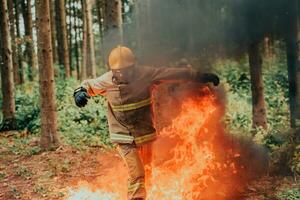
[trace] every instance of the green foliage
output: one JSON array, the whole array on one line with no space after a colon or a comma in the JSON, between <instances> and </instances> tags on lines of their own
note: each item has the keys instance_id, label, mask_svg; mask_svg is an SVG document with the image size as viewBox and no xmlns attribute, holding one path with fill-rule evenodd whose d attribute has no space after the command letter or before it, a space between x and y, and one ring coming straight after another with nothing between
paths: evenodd
<instances>
[{"instance_id":1,"label":"green foliage","mask_svg":"<svg viewBox=\"0 0 300 200\"><path fill-rule=\"evenodd\" d=\"M31 82L17 87L16 92L15 103L16 101L16 114L17 126L19 130L23 130L26 129L30 132L32 133L36 133L40 132L40 115L39 94L39 88L38 83L33 83Z\"/></svg>"},{"instance_id":2,"label":"green foliage","mask_svg":"<svg viewBox=\"0 0 300 200\"><path fill-rule=\"evenodd\" d=\"M100 97L96 97L91 99L86 107L81 109L75 106L73 95L74 89L81 83L74 79L65 80L59 79L56 82L56 97L58 124L58 130L60 133L61 137L65 143L76 147L82 149L88 146L98 146L109 145L108 134L108 129L106 117L106 103L104 98ZM39 90L38 83L31 82L18 87L16 91L16 116L18 128L20 130L28 130L30 133L39 134L41 130L40 121ZM11 151L16 154L20 154L25 149L21 149L29 142L25 139L16 140L16 144L9 147ZM41 150L36 147L28 150L27 154L36 154Z\"/></svg>"},{"instance_id":3,"label":"green foliage","mask_svg":"<svg viewBox=\"0 0 300 200\"><path fill-rule=\"evenodd\" d=\"M6 177L6 173L4 172L0 172L0 181L4 179Z\"/></svg>"},{"instance_id":4,"label":"green foliage","mask_svg":"<svg viewBox=\"0 0 300 200\"><path fill-rule=\"evenodd\" d=\"M287 169L295 173L300 173L300 146L298 145L300 141L296 130L294 131L290 131L288 99L288 83L286 65L286 60L279 56L273 59L266 59L263 67L264 91L267 110L268 130L259 129L255 130L256 134L254 140L258 143L263 145L270 150L271 162L271 166L275 166L277 172L282 172ZM252 106L251 87L248 62L244 60L240 62L223 61L216 64L215 69L221 77L227 91L227 110L225 118L225 121L231 133L236 134L240 134L242 133L251 135L252 129Z\"/></svg>"},{"instance_id":5,"label":"green foliage","mask_svg":"<svg viewBox=\"0 0 300 200\"><path fill-rule=\"evenodd\" d=\"M21 192L14 186L10 186L10 191L9 192L12 197L16 199L19 199L21 196Z\"/></svg>"},{"instance_id":6,"label":"green foliage","mask_svg":"<svg viewBox=\"0 0 300 200\"><path fill-rule=\"evenodd\" d=\"M29 156L37 154L41 151L40 147L35 145L35 146L30 145L31 142L35 140L34 136L23 137L17 135L13 137L8 139L6 138L1 138L0 143L0 145L6 149L11 153L17 155Z\"/></svg>"},{"instance_id":7,"label":"green foliage","mask_svg":"<svg viewBox=\"0 0 300 200\"><path fill-rule=\"evenodd\" d=\"M15 171L15 173L19 176L20 176L25 179L30 179L33 175L33 173L25 166L19 166Z\"/></svg>"},{"instance_id":8,"label":"green foliage","mask_svg":"<svg viewBox=\"0 0 300 200\"><path fill-rule=\"evenodd\" d=\"M251 87L249 69L247 61L244 60L240 62L225 61L217 63L215 67L216 71L221 75L222 81L224 83L227 90L227 95L228 101L226 119L230 128L233 132L237 131L238 132L244 131L248 133L252 131L252 116ZM271 59L266 61L262 69L264 69L263 73L265 89L265 99L267 106L267 115L269 127L268 133L275 134L289 128L288 98L288 87L287 72L285 64L285 60L275 59Z\"/></svg>"},{"instance_id":9,"label":"green foliage","mask_svg":"<svg viewBox=\"0 0 300 200\"><path fill-rule=\"evenodd\" d=\"M299 188L295 188L293 189L289 189L285 191L281 192L277 195L277 198L280 200L299 200L300 198L300 190Z\"/></svg>"},{"instance_id":10,"label":"green foliage","mask_svg":"<svg viewBox=\"0 0 300 200\"><path fill-rule=\"evenodd\" d=\"M47 197L49 192L50 192L49 189L42 185L35 185L33 189L34 192L42 196L43 197Z\"/></svg>"},{"instance_id":11,"label":"green foliage","mask_svg":"<svg viewBox=\"0 0 300 200\"><path fill-rule=\"evenodd\" d=\"M73 92L76 87L79 86L79 81L72 79L67 81L57 80L57 102L58 118L59 130L65 142L78 148L84 148L87 146L101 146L109 144L108 135L108 128L106 116L106 102L104 98L99 96L90 99L88 104L85 108L80 108L76 107L73 97Z\"/></svg>"}]
</instances>

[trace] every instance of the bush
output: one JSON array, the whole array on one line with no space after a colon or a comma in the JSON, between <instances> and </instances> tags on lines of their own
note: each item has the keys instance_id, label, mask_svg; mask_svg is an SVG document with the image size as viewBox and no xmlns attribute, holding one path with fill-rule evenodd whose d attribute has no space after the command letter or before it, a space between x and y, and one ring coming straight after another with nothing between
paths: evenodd
<instances>
[{"instance_id":1,"label":"bush","mask_svg":"<svg viewBox=\"0 0 300 200\"><path fill-rule=\"evenodd\" d=\"M40 131L40 111L39 92L39 88L38 83L36 83L30 82L16 88L16 94L15 98L16 108L16 116L17 126L18 130L22 130L27 129L29 132L34 133L39 133Z\"/></svg>"},{"instance_id":2,"label":"bush","mask_svg":"<svg viewBox=\"0 0 300 200\"><path fill-rule=\"evenodd\" d=\"M230 128L234 132L241 132L241 128L247 133L251 132L252 126L251 127L252 119L252 102L250 77L248 64L246 60L245 60L240 63L231 61L223 61L216 64L215 68L218 74L220 74L222 81L227 89L227 96L228 100L226 120ZM288 95L288 86L287 71L283 60L273 59L275 60L267 60L263 67L263 73L265 89L265 98L267 109L267 116L269 127L268 133L275 134L289 128ZM272 64L272 70L269 69Z\"/></svg>"},{"instance_id":3,"label":"bush","mask_svg":"<svg viewBox=\"0 0 300 200\"><path fill-rule=\"evenodd\" d=\"M289 189L285 191L281 192L277 195L277 198L280 200L299 200L300 198L300 190L299 188L295 188L293 189Z\"/></svg>"},{"instance_id":4,"label":"bush","mask_svg":"<svg viewBox=\"0 0 300 200\"><path fill-rule=\"evenodd\" d=\"M288 87L288 82L286 66L286 61L281 58L271 59L265 61L263 68L263 72L265 91L265 98L267 109L268 130L256 130L255 140L266 147L270 150L272 164L277 172L290 171L296 173L300 173L300 156L299 135L297 130L287 131L290 130L289 116ZM248 63L246 61L242 61L241 63L229 61L223 61L216 64L215 69L220 76L227 90L227 97L228 101L225 121L230 132L234 134L239 134L242 132L251 135L252 127L252 116L251 87Z\"/></svg>"},{"instance_id":5,"label":"bush","mask_svg":"<svg viewBox=\"0 0 300 200\"><path fill-rule=\"evenodd\" d=\"M61 79L56 81L56 97L58 124L58 130L63 141L67 144L69 144L78 148L84 148L87 146L98 146L109 145L108 134L108 129L106 117L106 102L104 98L100 97L96 97L89 100L89 104L84 108L80 109L74 105L73 93L74 89L81 83L74 79L70 79L66 81ZM22 130L26 129L30 132L36 134L40 133L40 116L39 93L38 83L30 82L18 87L16 90L16 117L18 126L18 130Z\"/></svg>"},{"instance_id":6,"label":"bush","mask_svg":"<svg viewBox=\"0 0 300 200\"><path fill-rule=\"evenodd\" d=\"M75 87L79 86L79 81L72 79L67 81L57 80L57 102L59 131L61 132L62 137L67 143L77 147L81 148L85 146L100 146L109 144L108 133L108 128L106 116L106 100L102 97L98 96L90 99L88 105L83 108L79 108L75 106L73 96L73 92Z\"/></svg>"}]
</instances>

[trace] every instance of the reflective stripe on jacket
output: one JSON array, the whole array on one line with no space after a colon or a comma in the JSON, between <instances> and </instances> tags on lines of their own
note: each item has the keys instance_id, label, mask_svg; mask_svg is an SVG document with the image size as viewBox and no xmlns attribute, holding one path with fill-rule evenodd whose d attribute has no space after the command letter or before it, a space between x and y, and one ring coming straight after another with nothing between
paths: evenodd
<instances>
[{"instance_id":1,"label":"reflective stripe on jacket","mask_svg":"<svg viewBox=\"0 0 300 200\"><path fill-rule=\"evenodd\" d=\"M86 80L80 85L85 88L86 88L90 96L103 95L108 99L108 110L107 115L109 126L110 138L113 143L125 143L132 144L130 143L142 144L154 140L156 136L154 127L152 122L151 103L151 86L156 83L163 80L175 80L179 79L184 80L193 80L197 77L195 71L189 68L158 68L137 66L133 68L134 72L130 80L127 84L122 84L118 85L113 82L113 73L110 71L95 79Z\"/></svg>"}]
</instances>

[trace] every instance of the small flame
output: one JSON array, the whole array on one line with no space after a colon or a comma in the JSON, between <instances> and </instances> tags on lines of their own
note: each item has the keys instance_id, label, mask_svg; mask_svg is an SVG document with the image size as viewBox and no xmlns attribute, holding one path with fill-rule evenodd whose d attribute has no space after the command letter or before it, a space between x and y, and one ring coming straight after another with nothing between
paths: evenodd
<instances>
[{"instance_id":1,"label":"small flame","mask_svg":"<svg viewBox=\"0 0 300 200\"><path fill-rule=\"evenodd\" d=\"M246 182L245 168L238 160L242 156L238 146L233 142L231 137L224 132L223 124L220 122L223 114L223 109L214 93L207 87L193 87L194 89L187 93L171 93L176 96L168 96L166 92L171 85L166 84L166 86L154 88L153 97L156 101L154 108L154 119L159 135L157 140L151 144L152 148L151 162L145 166L146 172L146 178L147 200L154 200L160 199L165 200L220 200L231 199L235 197ZM127 198L126 191L126 169L120 160L111 160L109 166L104 175L98 178L96 182L86 184L78 183L78 189L71 190L68 200L78 200L85 199L92 200L96 199L123 200ZM141 153L143 160L148 159L146 154ZM108 155L106 162L110 160ZM178 85L180 91L181 85ZM96 188L94 191L90 188Z\"/></svg>"}]
</instances>

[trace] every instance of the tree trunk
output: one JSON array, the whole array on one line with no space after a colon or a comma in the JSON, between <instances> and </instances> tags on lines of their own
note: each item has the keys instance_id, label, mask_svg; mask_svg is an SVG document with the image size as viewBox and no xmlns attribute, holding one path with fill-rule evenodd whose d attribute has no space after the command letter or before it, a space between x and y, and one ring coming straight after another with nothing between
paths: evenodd
<instances>
[{"instance_id":1,"label":"tree trunk","mask_svg":"<svg viewBox=\"0 0 300 200\"><path fill-rule=\"evenodd\" d=\"M16 41L15 24L15 20L14 9L13 0L8 0L7 2L9 15L10 27L10 33L12 44L12 53L13 69L14 83L16 84L20 84L19 74L18 72L19 70L17 58L18 58L17 55Z\"/></svg>"},{"instance_id":2,"label":"tree trunk","mask_svg":"<svg viewBox=\"0 0 300 200\"><path fill-rule=\"evenodd\" d=\"M57 121L55 100L54 79L54 74L52 53L51 40L50 10L49 1L41 0L36 0L37 29L37 33L39 64L39 72L40 94L41 116L41 137L40 144L42 149L48 150L57 147L59 143L57 128Z\"/></svg>"},{"instance_id":3,"label":"tree trunk","mask_svg":"<svg viewBox=\"0 0 300 200\"><path fill-rule=\"evenodd\" d=\"M86 63L87 77L90 78L95 78L96 76L96 70L95 55L94 38L93 33L92 10L92 6L91 1L85 1L86 3L85 9L84 12L85 12L87 31L86 30L87 38L87 49L86 53L87 53L86 57L87 57Z\"/></svg>"},{"instance_id":4,"label":"tree trunk","mask_svg":"<svg viewBox=\"0 0 300 200\"><path fill-rule=\"evenodd\" d=\"M17 53L18 69L18 73L19 79L21 84L25 82L24 70L23 66L22 45L21 41L20 26L19 16L20 12L20 4L18 0L14 0L15 11L16 27L16 37Z\"/></svg>"},{"instance_id":5,"label":"tree trunk","mask_svg":"<svg viewBox=\"0 0 300 200\"><path fill-rule=\"evenodd\" d=\"M73 64L72 59L72 40L73 42L72 38L73 26L75 25L72 25L73 15L73 11L72 7L73 5L73 1L71 0L68 1L69 5L68 13L69 17L68 31L68 35L69 43L68 41L69 47L69 55L70 71L71 75L72 73L72 68Z\"/></svg>"},{"instance_id":6,"label":"tree trunk","mask_svg":"<svg viewBox=\"0 0 300 200\"><path fill-rule=\"evenodd\" d=\"M74 37L75 42L74 46L75 50L75 56L76 68L77 78L79 81L80 77L80 73L79 58L79 52L78 47L79 49L78 43L79 41L78 34L79 36L78 31L79 26L78 21L78 13L75 6L73 6L74 20L74 28L75 36L74 34L75 39Z\"/></svg>"},{"instance_id":7,"label":"tree trunk","mask_svg":"<svg viewBox=\"0 0 300 200\"><path fill-rule=\"evenodd\" d=\"M298 27L297 4L297 0L291 0L289 4L288 13L286 32L286 37L287 59L288 70L289 88L290 110L290 121L292 129L300 126L300 69L298 57L299 53L298 38Z\"/></svg>"},{"instance_id":8,"label":"tree trunk","mask_svg":"<svg viewBox=\"0 0 300 200\"><path fill-rule=\"evenodd\" d=\"M103 44L103 32L104 26L103 22L104 18L104 7L103 0L96 0L97 15L99 27L100 39L100 46L101 44L100 48L101 60L100 66L104 66L105 62L105 57L103 51L104 53Z\"/></svg>"},{"instance_id":9,"label":"tree trunk","mask_svg":"<svg viewBox=\"0 0 300 200\"><path fill-rule=\"evenodd\" d=\"M61 45L62 38L61 38L62 36L61 31L56 31L57 45L58 64L62 66L64 65L63 52L62 43ZM55 20L56 24L55 22L56 27L55 25L56 30L61 30L60 28L60 24L59 22L61 21L59 13L59 0L54 0L55 16Z\"/></svg>"},{"instance_id":10,"label":"tree trunk","mask_svg":"<svg viewBox=\"0 0 300 200\"><path fill-rule=\"evenodd\" d=\"M1 76L2 92L3 98L2 109L3 115L2 130L8 130L16 128L15 117L15 110L14 93L13 70L12 54L11 47L11 41L9 29L9 24L7 4L7 0L1 0L0 6L1 38L1 43L0 48L1 54L1 58L0 62L1 66Z\"/></svg>"},{"instance_id":11,"label":"tree trunk","mask_svg":"<svg viewBox=\"0 0 300 200\"><path fill-rule=\"evenodd\" d=\"M56 32L55 15L55 6L53 0L49 0L50 9L51 25L51 33L52 49L53 63L56 63L57 61L57 56L56 39Z\"/></svg>"},{"instance_id":12,"label":"tree trunk","mask_svg":"<svg viewBox=\"0 0 300 200\"><path fill-rule=\"evenodd\" d=\"M99 28L99 32L101 39L100 37L101 44L102 46L103 40L103 24L102 20L103 18L103 0L96 0L97 17L98 19Z\"/></svg>"},{"instance_id":13,"label":"tree trunk","mask_svg":"<svg viewBox=\"0 0 300 200\"><path fill-rule=\"evenodd\" d=\"M58 25L57 31L57 35L58 41L57 39L58 49L58 53L60 57L59 60L59 64L64 66L65 73L65 77L68 78L70 77L70 72L69 53L68 45L67 30L66 21L65 4L65 0L55 0L56 4L56 14L57 18L56 21Z\"/></svg>"},{"instance_id":14,"label":"tree trunk","mask_svg":"<svg viewBox=\"0 0 300 200\"><path fill-rule=\"evenodd\" d=\"M249 55L250 73L251 79L252 101L252 114L253 114L252 118L253 128L256 128L261 127L265 129L267 128L267 123L266 110L264 96L264 87L262 73L262 59L259 47L259 43L260 42L257 41L250 43L248 51Z\"/></svg>"},{"instance_id":15,"label":"tree trunk","mask_svg":"<svg viewBox=\"0 0 300 200\"><path fill-rule=\"evenodd\" d=\"M33 36L33 30L32 15L31 4L31 0L22 0L22 10L24 22L25 34L25 39L26 43L25 52L26 59L28 63L29 66L28 71L28 79L32 81L34 77L35 69L37 68L36 61L34 45Z\"/></svg>"},{"instance_id":16,"label":"tree trunk","mask_svg":"<svg viewBox=\"0 0 300 200\"><path fill-rule=\"evenodd\" d=\"M122 18L122 5L121 0L108 0L110 1L105 1L105 18L104 23L105 27L104 44L104 49L107 51L103 53L105 54L103 55L108 55L107 49L109 51L116 46L120 44L123 44L123 30L122 23L123 25Z\"/></svg>"},{"instance_id":17,"label":"tree trunk","mask_svg":"<svg viewBox=\"0 0 300 200\"><path fill-rule=\"evenodd\" d=\"M86 64L87 57L86 59L87 49L87 19L85 9L86 11L86 2L85 0L81 0L82 8L82 23L83 21L82 28L82 45L81 58L82 56L81 65L81 70L80 79L82 80L86 79L87 75Z\"/></svg>"}]
</instances>

